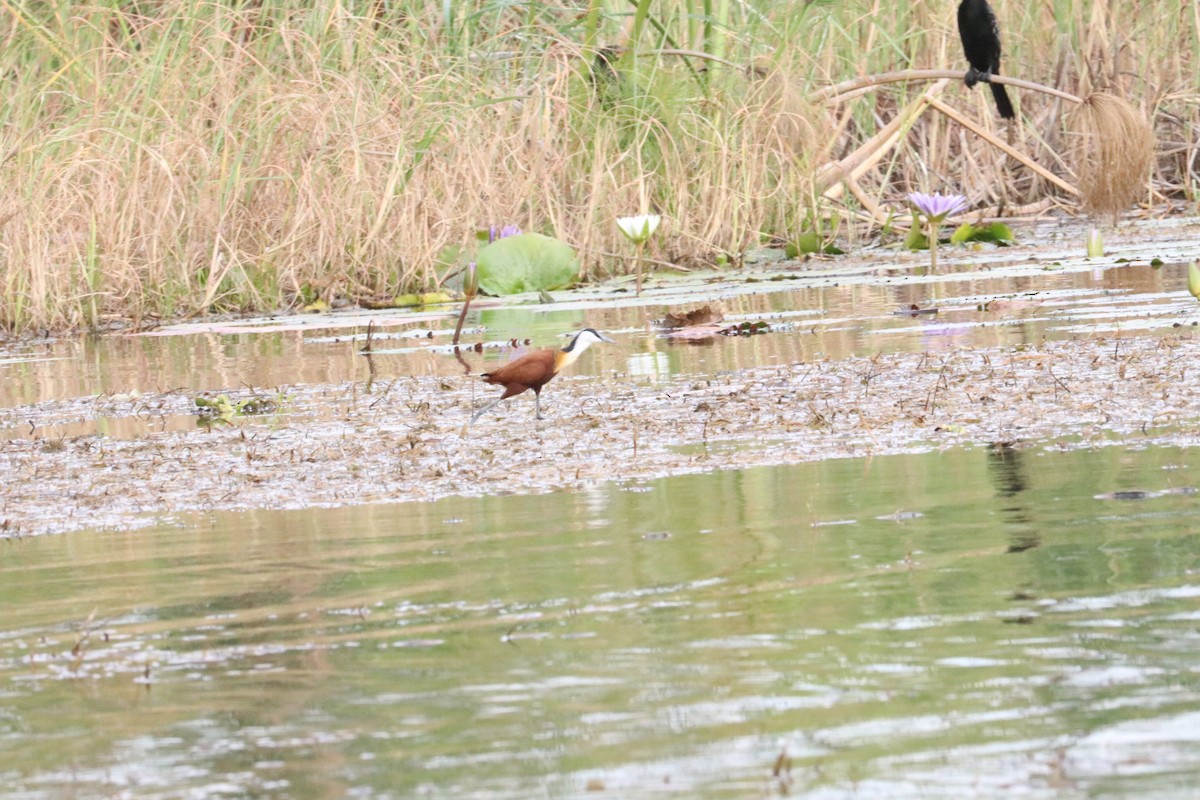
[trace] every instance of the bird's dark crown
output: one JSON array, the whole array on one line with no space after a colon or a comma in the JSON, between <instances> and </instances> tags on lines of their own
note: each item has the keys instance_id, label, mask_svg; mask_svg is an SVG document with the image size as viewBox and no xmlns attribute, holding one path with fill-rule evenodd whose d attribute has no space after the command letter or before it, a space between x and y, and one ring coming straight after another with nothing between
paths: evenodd
<instances>
[{"instance_id":1,"label":"bird's dark crown","mask_svg":"<svg viewBox=\"0 0 1200 800\"><path fill-rule=\"evenodd\" d=\"M563 352L571 352L574 348L581 335L589 332L598 339L602 338L600 334L593 328L584 328L576 334L566 346L562 348Z\"/></svg>"}]
</instances>

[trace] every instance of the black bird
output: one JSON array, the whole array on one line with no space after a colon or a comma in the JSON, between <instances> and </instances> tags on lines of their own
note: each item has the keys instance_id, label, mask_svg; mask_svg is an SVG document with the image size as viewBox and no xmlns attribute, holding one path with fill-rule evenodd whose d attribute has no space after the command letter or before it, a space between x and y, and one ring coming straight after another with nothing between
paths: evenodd
<instances>
[{"instance_id":1,"label":"black bird","mask_svg":"<svg viewBox=\"0 0 1200 800\"><path fill-rule=\"evenodd\" d=\"M997 20L987 0L961 0L957 14L959 31L966 59L970 66L965 77L965 83L969 88L981 81L989 84L1001 118L1015 119L1015 113L1004 86L990 81L991 76L1000 74L1001 45Z\"/></svg>"}]
</instances>

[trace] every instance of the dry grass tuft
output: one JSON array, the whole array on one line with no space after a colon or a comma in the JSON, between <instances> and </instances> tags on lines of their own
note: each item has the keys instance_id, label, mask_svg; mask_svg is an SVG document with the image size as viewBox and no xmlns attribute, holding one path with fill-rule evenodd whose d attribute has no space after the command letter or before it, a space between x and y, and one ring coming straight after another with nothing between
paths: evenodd
<instances>
[{"instance_id":1,"label":"dry grass tuft","mask_svg":"<svg viewBox=\"0 0 1200 800\"><path fill-rule=\"evenodd\" d=\"M823 113L809 103L802 84L780 67L761 57L748 71L751 80L748 97L748 107L755 110L760 140L783 158L805 159L810 163L821 163L832 143L826 142L825 153L818 149L817 123L823 122Z\"/></svg>"},{"instance_id":2,"label":"dry grass tuft","mask_svg":"<svg viewBox=\"0 0 1200 800\"><path fill-rule=\"evenodd\" d=\"M1074 154L1084 208L1094 215L1110 215L1114 220L1146 191L1156 143L1154 132L1146 118L1126 100L1113 94L1094 92L1086 97L1078 109L1072 114L1071 123L1079 132Z\"/></svg>"}]
</instances>

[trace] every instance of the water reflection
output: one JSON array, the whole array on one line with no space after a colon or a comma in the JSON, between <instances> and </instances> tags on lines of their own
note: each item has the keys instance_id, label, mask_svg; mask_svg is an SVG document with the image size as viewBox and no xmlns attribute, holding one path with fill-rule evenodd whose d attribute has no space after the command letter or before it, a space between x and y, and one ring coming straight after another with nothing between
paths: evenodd
<instances>
[{"instance_id":1,"label":"water reflection","mask_svg":"<svg viewBox=\"0 0 1200 800\"><path fill-rule=\"evenodd\" d=\"M435 503L186 517L175 527L100 535L85 533L6 542L0 560L0 775L14 796L483 796L500 798L614 796L748 797L779 791L814 797L1054 797L1066 787L1090 796L1108 789L1165 796L1191 786L1200 768L1194 730L1200 598L1200 514L1187 494L1158 494L1136 502L1096 500L1099 493L1176 486L1194 477L1185 450L1107 448L1066 454L1000 443L992 448L704 474L650 482L593 485L577 493L447 500ZM1007 552L995 542L1035 532L1040 546ZM1138 755L1136 772L1111 756L1114 746Z\"/></svg>"},{"instance_id":2,"label":"water reflection","mask_svg":"<svg viewBox=\"0 0 1200 800\"><path fill-rule=\"evenodd\" d=\"M1035 524L1034 516L1024 502L1026 498L1022 497L1028 487L1023 451L1018 443L1008 442L995 442L986 450L989 472L996 489L997 497L1004 502L1000 506L1001 519L1008 525L1010 543L1006 552L1020 553L1038 546L1042 541Z\"/></svg>"},{"instance_id":3,"label":"water reflection","mask_svg":"<svg viewBox=\"0 0 1200 800\"><path fill-rule=\"evenodd\" d=\"M626 371L630 376L652 378L669 376L671 372L669 356L664 352L648 352L646 353L637 353L629 356L626 363Z\"/></svg>"},{"instance_id":4,"label":"water reflection","mask_svg":"<svg viewBox=\"0 0 1200 800\"><path fill-rule=\"evenodd\" d=\"M1151 324L1168 328L1183 310L1183 269L1138 267L1105 270L1100 284L1086 271L991 272L978 267L940 277L938 282L893 282L878 276L843 284L832 278L801 286L804 271L783 275L788 281L747 284L752 276L726 275L731 283L713 297L678 291L633 307L604 303L472 308L463 343L532 339L534 346L561 345L561 336L586 325L616 333L624 348L596 354L578 367L595 375L641 369L706 372L891 351L947 350L963 346L1019 345L1075 335L1078 327ZM226 391L246 386L265 391L292 384L335 384L351 380L384 380L413 375L456 377L485 370L499 352L464 353L460 362L446 349L455 326L456 309L430 313L354 312L193 326L188 335L84 337L15 344L0 354L0 407L14 407L52 400L143 391ZM773 334L713 338L705 348L660 338L646 321L703 301L719 304L730 322L763 320L775 326ZM374 321L377 354L369 361L358 354ZM932 319L910 319L894 312L912 307L938 310ZM1006 297L1005 311L988 303Z\"/></svg>"}]
</instances>

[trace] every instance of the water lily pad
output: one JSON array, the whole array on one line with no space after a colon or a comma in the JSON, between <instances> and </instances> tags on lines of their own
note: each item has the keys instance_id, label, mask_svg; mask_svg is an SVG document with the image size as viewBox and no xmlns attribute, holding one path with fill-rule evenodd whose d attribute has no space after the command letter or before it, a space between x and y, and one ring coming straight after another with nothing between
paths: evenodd
<instances>
[{"instance_id":1,"label":"water lily pad","mask_svg":"<svg viewBox=\"0 0 1200 800\"><path fill-rule=\"evenodd\" d=\"M746 321L725 328L717 331L718 333L728 336L746 336L769 333L770 331L770 325L766 322L760 320L752 322Z\"/></svg>"},{"instance_id":2,"label":"water lily pad","mask_svg":"<svg viewBox=\"0 0 1200 800\"><path fill-rule=\"evenodd\" d=\"M1014 236L1011 228L1003 223L996 222L985 225L973 225L969 223L964 223L958 227L952 235L950 240L952 244L960 244L968 242L989 242L1007 244L1014 242Z\"/></svg>"},{"instance_id":3,"label":"water lily pad","mask_svg":"<svg viewBox=\"0 0 1200 800\"><path fill-rule=\"evenodd\" d=\"M912 251L928 249L929 245L928 237L925 234L916 214L914 212L913 217L913 223L905 237L904 246L907 249Z\"/></svg>"},{"instance_id":4,"label":"water lily pad","mask_svg":"<svg viewBox=\"0 0 1200 800\"><path fill-rule=\"evenodd\" d=\"M567 244L554 238L535 233L524 233L498 240L480 249L477 255L479 286L482 292L496 296L561 288L574 281L578 273L578 264L574 250Z\"/></svg>"},{"instance_id":5,"label":"water lily pad","mask_svg":"<svg viewBox=\"0 0 1200 800\"><path fill-rule=\"evenodd\" d=\"M787 243L786 252L789 258L795 258L801 255L817 253L828 255L843 255L845 251L830 242L825 241L814 231L808 231L798 236L794 242Z\"/></svg>"}]
</instances>

